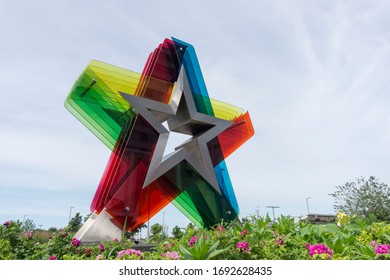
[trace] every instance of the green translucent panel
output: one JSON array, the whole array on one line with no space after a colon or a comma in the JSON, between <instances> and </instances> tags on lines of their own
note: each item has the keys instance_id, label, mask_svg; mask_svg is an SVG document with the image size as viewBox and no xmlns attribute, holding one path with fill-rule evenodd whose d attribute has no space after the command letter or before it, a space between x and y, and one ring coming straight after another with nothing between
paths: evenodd
<instances>
[{"instance_id":1,"label":"green translucent panel","mask_svg":"<svg viewBox=\"0 0 390 280\"><path fill-rule=\"evenodd\" d=\"M134 115L129 104L119 93L119 91L125 91L128 93L134 93L141 74L118 67L96 61L92 61L78 79L75 83L68 97L65 102L65 107L74 115L90 130L108 147L112 150L125 123L131 121Z\"/></svg>"},{"instance_id":2,"label":"green translucent panel","mask_svg":"<svg viewBox=\"0 0 390 280\"><path fill-rule=\"evenodd\" d=\"M206 180L198 174L188 162L183 161L174 168L167 172L164 176L174 183L177 188L183 190L172 202L175 206L187 216L193 223L199 227L210 227L222 220L233 220L237 215L237 209L234 209L230 202L228 197L223 194L218 193Z\"/></svg>"},{"instance_id":3,"label":"green translucent panel","mask_svg":"<svg viewBox=\"0 0 390 280\"><path fill-rule=\"evenodd\" d=\"M226 120L233 120L242 115L246 112L241 108L224 102L212 99L206 96L198 95L193 95L194 97L195 103L202 107L203 108L208 108L206 109L204 110L208 113L206 114L212 115L218 118ZM212 108L211 111L209 108Z\"/></svg>"},{"instance_id":4,"label":"green translucent panel","mask_svg":"<svg viewBox=\"0 0 390 280\"><path fill-rule=\"evenodd\" d=\"M196 208L191 198L187 192L183 192L173 200L170 202L180 211L193 223L198 227L201 228L203 227L203 223L202 218L196 209Z\"/></svg>"},{"instance_id":5,"label":"green translucent panel","mask_svg":"<svg viewBox=\"0 0 390 280\"><path fill-rule=\"evenodd\" d=\"M212 116L214 116L213 108L211 104L210 98L207 96L205 96L197 94L193 94L194 102L196 106L198 112Z\"/></svg>"}]
</instances>

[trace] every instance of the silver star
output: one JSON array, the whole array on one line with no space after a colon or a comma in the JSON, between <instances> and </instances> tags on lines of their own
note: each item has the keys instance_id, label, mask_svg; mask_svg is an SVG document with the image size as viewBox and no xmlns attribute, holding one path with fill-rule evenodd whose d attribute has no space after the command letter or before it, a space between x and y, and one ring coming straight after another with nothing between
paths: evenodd
<instances>
[{"instance_id":1,"label":"silver star","mask_svg":"<svg viewBox=\"0 0 390 280\"><path fill-rule=\"evenodd\" d=\"M148 99L121 92L120 93L131 105L136 112L144 117L147 122L160 134L156 146L146 177L143 187L144 188L183 161L187 161L220 195L221 193L214 171L214 167L208 150L207 143L233 124L232 122L201 113L197 112L195 104L184 67L182 67L174 89L170 103L166 104ZM176 132L192 135L190 139L178 146L173 153L163 156L169 136L169 131L161 124L165 121L167 121L169 129Z\"/></svg>"}]
</instances>

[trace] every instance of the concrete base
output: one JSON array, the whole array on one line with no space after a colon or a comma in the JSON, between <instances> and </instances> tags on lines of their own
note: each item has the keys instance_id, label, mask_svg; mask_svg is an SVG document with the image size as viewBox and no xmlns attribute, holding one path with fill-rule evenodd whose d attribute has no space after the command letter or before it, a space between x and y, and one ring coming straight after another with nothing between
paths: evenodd
<instances>
[{"instance_id":1,"label":"concrete base","mask_svg":"<svg viewBox=\"0 0 390 280\"><path fill-rule=\"evenodd\" d=\"M94 212L76 234L74 237L78 239L83 243L93 243L107 241L112 241L116 239L121 240L122 234L122 229L118 228L112 221L112 216L107 213L105 209L99 214Z\"/></svg>"}]
</instances>

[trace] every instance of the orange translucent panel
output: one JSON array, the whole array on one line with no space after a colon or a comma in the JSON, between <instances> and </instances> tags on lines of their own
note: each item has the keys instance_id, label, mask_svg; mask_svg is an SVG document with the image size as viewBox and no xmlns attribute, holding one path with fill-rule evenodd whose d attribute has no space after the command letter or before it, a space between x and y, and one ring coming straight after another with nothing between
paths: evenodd
<instances>
[{"instance_id":1,"label":"orange translucent panel","mask_svg":"<svg viewBox=\"0 0 390 280\"><path fill-rule=\"evenodd\" d=\"M213 139L208 143L208 147L214 167L217 165L226 158L237 149L250 138L254 135L254 129L250 117L249 112L244 113L246 114L240 116L235 119L233 124L219 135Z\"/></svg>"}]
</instances>

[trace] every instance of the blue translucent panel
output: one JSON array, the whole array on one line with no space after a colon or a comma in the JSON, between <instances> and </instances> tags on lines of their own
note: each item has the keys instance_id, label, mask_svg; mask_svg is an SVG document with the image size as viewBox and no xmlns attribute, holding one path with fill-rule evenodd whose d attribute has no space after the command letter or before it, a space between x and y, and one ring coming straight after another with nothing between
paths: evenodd
<instances>
[{"instance_id":1,"label":"blue translucent panel","mask_svg":"<svg viewBox=\"0 0 390 280\"><path fill-rule=\"evenodd\" d=\"M216 165L214 169L218 182L218 183L224 196L226 196L231 205L234 209L237 215L238 215L239 211L239 208L230 178L228 170L225 161L221 161L217 166Z\"/></svg>"}]
</instances>

